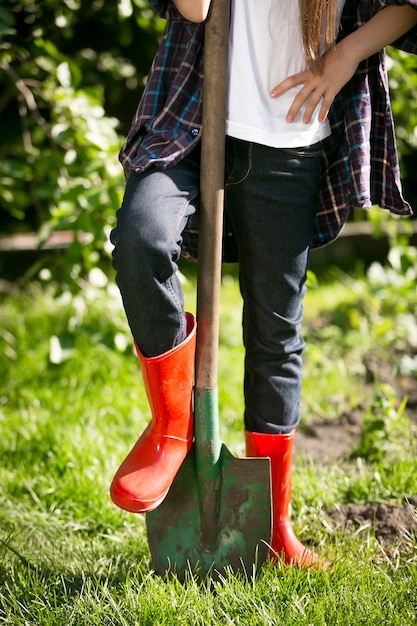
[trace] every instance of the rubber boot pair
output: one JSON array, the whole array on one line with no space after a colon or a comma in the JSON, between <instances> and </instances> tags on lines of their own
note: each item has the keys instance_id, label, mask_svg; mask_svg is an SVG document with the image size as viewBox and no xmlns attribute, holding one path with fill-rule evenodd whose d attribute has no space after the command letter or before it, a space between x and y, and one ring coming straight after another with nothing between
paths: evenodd
<instances>
[{"instance_id":1,"label":"rubber boot pair","mask_svg":"<svg viewBox=\"0 0 417 626\"><path fill-rule=\"evenodd\" d=\"M136 349L141 365L145 387L152 414L152 420L119 468L111 484L110 492L113 502L122 509L135 513L144 513L154 510L164 499L193 442L193 421L192 398L196 336L196 322L192 314L186 313L187 327L186 339L179 345L160 356L145 358L136 345Z\"/></svg>"},{"instance_id":2,"label":"rubber boot pair","mask_svg":"<svg viewBox=\"0 0 417 626\"><path fill-rule=\"evenodd\" d=\"M305 567L309 566L326 568L328 564L320 559L317 555L306 548L296 536L289 517L289 512L292 489L292 453L295 430L288 434L274 435L245 431L246 443L246 452L248 457L269 457L271 465L272 515L272 535L269 558L275 561L283 559L286 564L294 564Z\"/></svg>"}]
</instances>

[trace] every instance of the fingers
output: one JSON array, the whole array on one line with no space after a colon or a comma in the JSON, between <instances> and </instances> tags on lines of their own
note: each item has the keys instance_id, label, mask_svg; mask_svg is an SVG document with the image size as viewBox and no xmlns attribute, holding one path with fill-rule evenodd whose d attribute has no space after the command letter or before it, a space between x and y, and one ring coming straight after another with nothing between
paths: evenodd
<instances>
[{"instance_id":1,"label":"fingers","mask_svg":"<svg viewBox=\"0 0 417 626\"><path fill-rule=\"evenodd\" d=\"M334 98L330 99L326 97L324 97L322 103L318 117L318 122L322 123L327 119L329 112L331 106L334 99Z\"/></svg>"},{"instance_id":2,"label":"fingers","mask_svg":"<svg viewBox=\"0 0 417 626\"><path fill-rule=\"evenodd\" d=\"M318 90L312 89L310 85L306 85L296 96L289 110L286 118L288 122L292 122L298 114L301 108L304 104L306 105L303 117L303 124L309 124L313 114L321 98L321 94Z\"/></svg>"},{"instance_id":3,"label":"fingers","mask_svg":"<svg viewBox=\"0 0 417 626\"><path fill-rule=\"evenodd\" d=\"M306 71L294 75L287 78L276 86L271 90L270 94L273 98L277 97L286 91L292 88L302 84L306 82L308 72Z\"/></svg>"},{"instance_id":4,"label":"fingers","mask_svg":"<svg viewBox=\"0 0 417 626\"><path fill-rule=\"evenodd\" d=\"M289 124L294 121L303 106L305 105L305 110L303 114L303 123L308 124L311 122L314 112L321 101L318 119L321 123L325 121L334 98L333 91L324 80L308 70L290 77L286 79L272 89L270 93L271 97L275 98L291 88L303 85L295 97L287 114L286 120Z\"/></svg>"},{"instance_id":5,"label":"fingers","mask_svg":"<svg viewBox=\"0 0 417 626\"><path fill-rule=\"evenodd\" d=\"M328 94L329 93L320 88L315 88L310 94L304 102L306 102L306 106L303 117L303 124L309 124L318 105L321 104L318 116L318 121L321 123L326 120L330 107L333 100L333 96Z\"/></svg>"}]
</instances>

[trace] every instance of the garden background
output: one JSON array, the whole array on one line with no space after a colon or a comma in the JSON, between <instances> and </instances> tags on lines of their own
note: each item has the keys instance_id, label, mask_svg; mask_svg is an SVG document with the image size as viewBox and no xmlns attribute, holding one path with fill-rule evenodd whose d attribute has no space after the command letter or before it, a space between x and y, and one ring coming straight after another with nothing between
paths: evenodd
<instances>
[{"instance_id":1,"label":"garden background","mask_svg":"<svg viewBox=\"0 0 417 626\"><path fill-rule=\"evenodd\" d=\"M143 518L120 511L109 500L108 487L119 462L150 419L144 389L111 266L108 238L125 184L117 155L131 119L163 27L144 0L79 1L27 0L0 6L0 450L0 621L9 624L261 624L414 624L417 607L417 466L416 443L417 415L417 259L414 220L395 220L376 210L354 213L343 238L327 249L313 254L305 307L305 382L303 394L303 423L297 434L292 515L299 537L334 562L329 572L299 571L295 568L266 566L257 577L228 575L213 585L190 577L184 585L158 577L153 570ZM224 266L221 299L219 394L222 437L236 456L243 456L241 306L236 266ZM417 207L417 75L415 58L390 49L388 59L405 195ZM196 266L183 260L181 267L188 309L195 311Z\"/></svg>"}]
</instances>

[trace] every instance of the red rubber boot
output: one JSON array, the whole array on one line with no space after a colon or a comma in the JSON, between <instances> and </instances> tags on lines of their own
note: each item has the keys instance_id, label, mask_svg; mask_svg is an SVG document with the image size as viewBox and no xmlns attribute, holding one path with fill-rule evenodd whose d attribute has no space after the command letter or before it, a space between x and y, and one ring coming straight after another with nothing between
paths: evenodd
<instances>
[{"instance_id":1,"label":"red rubber boot","mask_svg":"<svg viewBox=\"0 0 417 626\"><path fill-rule=\"evenodd\" d=\"M183 342L166 353L155 357L145 358L136 347L141 364L145 386L152 414L152 420L118 470L111 484L110 493L113 502L121 508L133 513L144 513L154 510L162 502L190 448L193 440L193 423L192 400L196 335L196 322L192 314L186 313L187 321L187 336Z\"/></svg>"},{"instance_id":2,"label":"red rubber boot","mask_svg":"<svg viewBox=\"0 0 417 626\"><path fill-rule=\"evenodd\" d=\"M247 457L269 457L271 462L272 512L272 532L271 549L269 555L271 559L276 561L281 558L288 564L292 563L305 567L313 566L327 567L327 563L321 561L317 555L309 550L300 542L296 536L289 518L289 510L292 488L292 452L295 430L290 433L278 435L249 432L245 430Z\"/></svg>"}]
</instances>

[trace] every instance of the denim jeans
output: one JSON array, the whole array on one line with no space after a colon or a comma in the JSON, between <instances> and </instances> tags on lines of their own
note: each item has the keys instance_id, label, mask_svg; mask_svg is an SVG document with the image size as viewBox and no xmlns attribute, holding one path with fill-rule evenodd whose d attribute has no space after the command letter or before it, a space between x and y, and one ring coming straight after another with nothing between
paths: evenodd
<instances>
[{"instance_id":1,"label":"denim jeans","mask_svg":"<svg viewBox=\"0 0 417 626\"><path fill-rule=\"evenodd\" d=\"M225 207L233 229L238 249L240 285L243 299L243 338L245 349L244 393L245 397L245 426L249 431L278 434L290 432L300 422L300 400L302 380L302 354L304 347L301 329L308 262L318 195L321 155L321 145L292 149L276 149L227 137L225 168ZM114 245L113 262L127 317L135 341L146 356L160 355L185 339L184 303L177 263L181 253L182 233L188 220L199 207L199 166L193 158L187 158L174 167L163 170L152 168L141 174L133 173L129 178L122 206L117 215L118 221L111 238Z\"/></svg>"}]
</instances>

